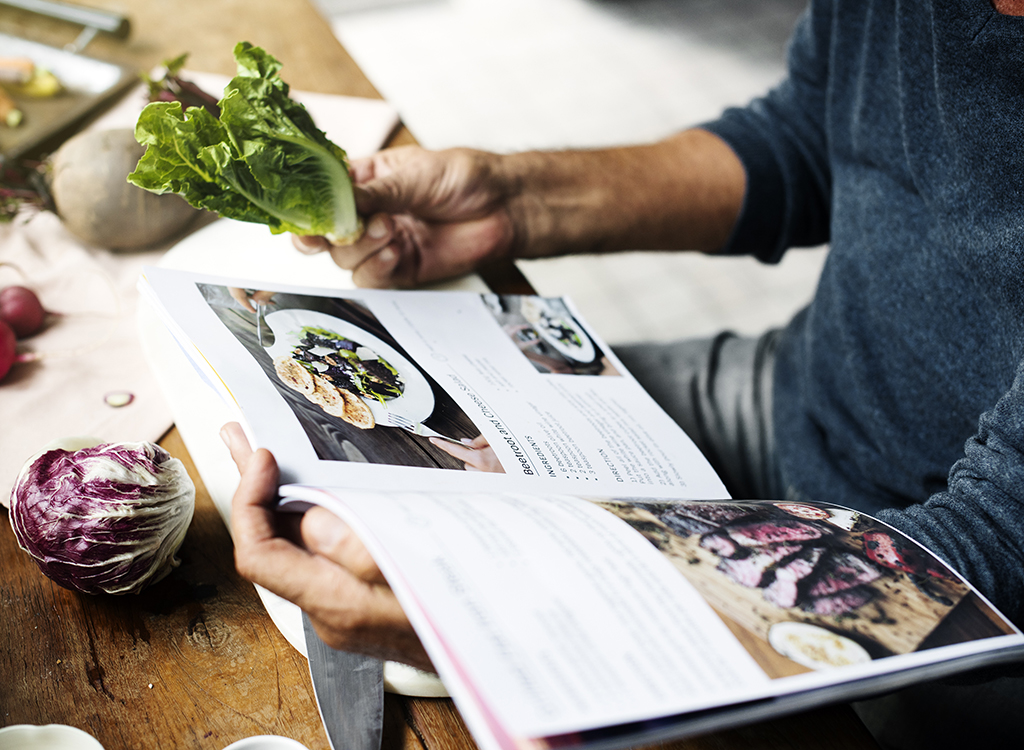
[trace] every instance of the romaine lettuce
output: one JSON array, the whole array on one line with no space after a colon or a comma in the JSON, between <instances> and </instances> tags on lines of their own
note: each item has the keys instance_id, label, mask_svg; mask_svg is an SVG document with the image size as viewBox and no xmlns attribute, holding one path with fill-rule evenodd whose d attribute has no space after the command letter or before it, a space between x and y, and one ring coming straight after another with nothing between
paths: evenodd
<instances>
[{"instance_id":1,"label":"romaine lettuce","mask_svg":"<svg viewBox=\"0 0 1024 750\"><path fill-rule=\"evenodd\" d=\"M233 49L239 72L224 89L219 119L203 108L191 107L183 111L180 102L153 102L144 107L135 129L135 138L147 149L128 181L154 193L177 193L192 205L232 219L267 224L274 233L289 232L308 235L324 235L339 243L353 242L361 234L345 152L321 133L304 107L289 97L289 85L277 76L282 64L262 49L242 41Z\"/></svg>"}]
</instances>

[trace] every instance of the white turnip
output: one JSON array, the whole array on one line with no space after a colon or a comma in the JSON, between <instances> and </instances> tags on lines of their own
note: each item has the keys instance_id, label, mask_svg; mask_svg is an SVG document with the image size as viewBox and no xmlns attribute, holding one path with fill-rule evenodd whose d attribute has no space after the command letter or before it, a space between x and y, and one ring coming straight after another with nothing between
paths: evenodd
<instances>
[{"instance_id":1,"label":"white turnip","mask_svg":"<svg viewBox=\"0 0 1024 750\"><path fill-rule=\"evenodd\" d=\"M14 285L0 289L0 321L4 322L13 332L17 338L25 338L38 332L43 326L46 317L46 313L37 295L31 290L23 286Z\"/></svg>"},{"instance_id":2,"label":"white turnip","mask_svg":"<svg viewBox=\"0 0 1024 750\"><path fill-rule=\"evenodd\" d=\"M71 233L89 245L116 250L131 250L151 247L169 239L185 229L201 213L175 194L159 195L151 193L127 182L127 175L134 170L144 151L130 129L83 131L65 142L51 157L50 189L57 214Z\"/></svg>"}]
</instances>

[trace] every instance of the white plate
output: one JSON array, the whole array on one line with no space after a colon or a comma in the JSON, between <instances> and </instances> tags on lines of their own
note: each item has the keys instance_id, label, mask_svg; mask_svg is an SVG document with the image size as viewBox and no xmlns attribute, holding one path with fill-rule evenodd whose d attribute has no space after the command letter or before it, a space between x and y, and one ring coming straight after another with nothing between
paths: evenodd
<instances>
[{"instance_id":1,"label":"white plate","mask_svg":"<svg viewBox=\"0 0 1024 750\"><path fill-rule=\"evenodd\" d=\"M824 628L807 623L797 622L781 622L770 627L768 636L770 645L780 654L810 669L826 669L870 662L872 658L864 648L851 639Z\"/></svg>"},{"instance_id":2,"label":"white plate","mask_svg":"<svg viewBox=\"0 0 1024 750\"><path fill-rule=\"evenodd\" d=\"M527 298L522 301L521 311L526 320L532 325L543 340L558 352L567 358L579 362L588 363L594 360L596 353L593 343L587 334L578 324L564 305L540 298ZM545 320L551 320L571 330L579 337L581 344L577 345L558 338L554 331L546 325Z\"/></svg>"},{"instance_id":3,"label":"white plate","mask_svg":"<svg viewBox=\"0 0 1024 750\"><path fill-rule=\"evenodd\" d=\"M4 750L104 750L101 744L91 735L77 728L61 724L35 725L22 724L10 726L0 729L0 747Z\"/></svg>"},{"instance_id":4,"label":"white plate","mask_svg":"<svg viewBox=\"0 0 1024 750\"><path fill-rule=\"evenodd\" d=\"M392 412L415 422L421 422L431 414L434 408L433 391L419 369L390 345L363 329L348 322L322 312L298 309L286 309L268 314L265 319L275 335L275 344L266 350L272 358L290 354L299 341L298 334L304 326L323 328L371 349L398 371L404 382L403 395L383 403L371 398L362 398L370 409L378 425L388 426L388 413Z\"/></svg>"},{"instance_id":5,"label":"white plate","mask_svg":"<svg viewBox=\"0 0 1024 750\"><path fill-rule=\"evenodd\" d=\"M281 736L271 735L261 735L246 738L237 741L224 748L224 750L309 750L306 746L293 739Z\"/></svg>"}]
</instances>

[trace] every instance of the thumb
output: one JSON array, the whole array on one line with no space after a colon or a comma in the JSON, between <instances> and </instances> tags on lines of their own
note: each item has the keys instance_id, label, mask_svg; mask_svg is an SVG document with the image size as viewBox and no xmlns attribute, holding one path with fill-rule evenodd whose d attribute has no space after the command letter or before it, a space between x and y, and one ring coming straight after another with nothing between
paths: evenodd
<instances>
[{"instance_id":1,"label":"thumb","mask_svg":"<svg viewBox=\"0 0 1024 750\"><path fill-rule=\"evenodd\" d=\"M253 451L241 426L238 422L230 422L222 426L220 433L221 438L227 447L236 466L240 473L244 472L247 465L253 454Z\"/></svg>"}]
</instances>

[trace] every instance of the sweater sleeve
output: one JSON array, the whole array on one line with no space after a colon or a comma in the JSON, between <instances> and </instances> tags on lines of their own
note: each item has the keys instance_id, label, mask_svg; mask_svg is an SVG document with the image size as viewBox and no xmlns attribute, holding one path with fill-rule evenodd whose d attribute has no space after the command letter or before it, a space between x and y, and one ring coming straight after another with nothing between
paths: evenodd
<instances>
[{"instance_id":1,"label":"sweater sleeve","mask_svg":"<svg viewBox=\"0 0 1024 750\"><path fill-rule=\"evenodd\" d=\"M830 42L832 23L832 2L814 2L799 20L790 42L787 77L764 97L755 100L745 107L727 109L718 120L701 125L727 142L743 163L747 177L747 189L740 217L727 244L720 250L724 254L748 254L770 263L777 262L789 247L818 245L828 241L831 192L826 129Z\"/></svg>"},{"instance_id":2,"label":"sweater sleeve","mask_svg":"<svg viewBox=\"0 0 1024 750\"><path fill-rule=\"evenodd\" d=\"M962 574L1018 625L1024 624L1024 363L1022 359L1012 385L991 410L981 416L977 433L966 442L964 456L953 465L949 475L947 489L932 496L923 504L879 512L878 517L926 546Z\"/></svg>"}]
</instances>

